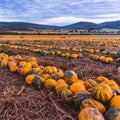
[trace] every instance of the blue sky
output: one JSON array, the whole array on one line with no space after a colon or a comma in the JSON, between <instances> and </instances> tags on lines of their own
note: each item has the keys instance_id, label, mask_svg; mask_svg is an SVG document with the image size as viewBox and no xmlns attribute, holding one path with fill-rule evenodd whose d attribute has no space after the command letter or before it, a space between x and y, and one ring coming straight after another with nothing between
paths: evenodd
<instances>
[{"instance_id":1,"label":"blue sky","mask_svg":"<svg viewBox=\"0 0 120 120\"><path fill-rule=\"evenodd\" d=\"M81 21L87 21L91 22L100 23L106 21L111 21L120 20L120 1L118 0L0 0L0 21L16 21L29 22L41 24L56 25L61 25L59 26L70 24Z\"/></svg>"}]
</instances>

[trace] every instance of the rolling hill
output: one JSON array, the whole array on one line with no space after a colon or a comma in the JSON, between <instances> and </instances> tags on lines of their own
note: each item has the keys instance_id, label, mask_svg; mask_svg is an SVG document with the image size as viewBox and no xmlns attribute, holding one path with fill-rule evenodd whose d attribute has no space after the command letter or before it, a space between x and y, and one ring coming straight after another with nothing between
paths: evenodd
<instances>
[{"instance_id":1,"label":"rolling hill","mask_svg":"<svg viewBox=\"0 0 120 120\"><path fill-rule=\"evenodd\" d=\"M42 30L49 30L47 29L52 30L66 29L73 30L79 29L84 30L94 30L107 29L105 28L110 29L120 29L120 21L114 21L112 22L106 22L98 24L97 24L90 22L80 22L64 26L60 26L44 25L31 23L23 22L0 22L0 31L10 31L14 30L18 31L16 30L21 31L34 31L39 30L37 31Z\"/></svg>"}]
</instances>

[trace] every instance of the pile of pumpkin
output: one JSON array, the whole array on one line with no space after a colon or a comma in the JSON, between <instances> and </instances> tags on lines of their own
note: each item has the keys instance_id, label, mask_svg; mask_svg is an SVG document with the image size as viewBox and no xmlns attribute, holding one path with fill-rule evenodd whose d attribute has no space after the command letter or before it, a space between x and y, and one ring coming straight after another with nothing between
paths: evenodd
<instances>
[{"instance_id":1,"label":"pile of pumpkin","mask_svg":"<svg viewBox=\"0 0 120 120\"><path fill-rule=\"evenodd\" d=\"M76 108L80 111L78 116L78 120L120 120L120 91L119 87L115 81L114 80L110 80L104 76L100 76L93 80L94 79L89 79L85 81L81 80L78 79L78 75L73 71L72 70L68 70L64 72L62 70L58 69L54 66L39 66L35 57L26 56L22 58L20 55L13 56L9 56L1 52L0 56L0 60L1 66L5 66L9 68L11 72L16 72L25 77L25 83L32 86L36 89L40 90L43 86L47 89L54 90L59 94L60 98L64 100L66 102L72 102Z\"/></svg>"},{"instance_id":2,"label":"pile of pumpkin","mask_svg":"<svg viewBox=\"0 0 120 120\"><path fill-rule=\"evenodd\" d=\"M89 58L96 61L100 61L104 63L109 63L113 62L113 58L111 57L100 56L91 54L90 53Z\"/></svg>"},{"instance_id":3,"label":"pile of pumpkin","mask_svg":"<svg viewBox=\"0 0 120 120\"><path fill-rule=\"evenodd\" d=\"M6 44L0 44L0 46L8 47L12 49L17 49L30 51L36 53L38 53L42 56L58 56L71 59L76 59L84 57L83 56L83 54L81 53L77 54L77 53L63 52L61 51L63 50L58 50L54 47L52 46L48 46L44 47L50 49L48 50L44 49L39 47L34 49L35 48L27 47L29 46L25 47L27 46L21 46ZM69 50L71 49L69 48L63 48L65 49L61 48L64 50L70 51ZM75 52L81 52L79 50Z\"/></svg>"}]
</instances>

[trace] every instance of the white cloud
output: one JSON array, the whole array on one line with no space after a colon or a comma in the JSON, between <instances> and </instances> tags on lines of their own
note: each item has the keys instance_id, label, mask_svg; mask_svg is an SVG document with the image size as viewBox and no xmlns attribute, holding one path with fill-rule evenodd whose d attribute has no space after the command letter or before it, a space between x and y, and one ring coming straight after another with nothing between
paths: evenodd
<instances>
[{"instance_id":1,"label":"white cloud","mask_svg":"<svg viewBox=\"0 0 120 120\"><path fill-rule=\"evenodd\" d=\"M120 1L118 0L73 0L64 0L66 1L58 0L14 0L1 0L0 3L0 21L23 21L35 23L49 24L54 25L64 25L73 23L81 21L85 21L94 22L98 23L106 21L120 20L120 6L119 8Z\"/></svg>"},{"instance_id":2,"label":"white cloud","mask_svg":"<svg viewBox=\"0 0 120 120\"><path fill-rule=\"evenodd\" d=\"M46 20L40 21L42 22L38 22L36 23L43 24L49 24L53 25L57 24L60 25L64 25L77 22L81 21L85 21L87 20L83 18L79 18L71 16L65 17L67 16L60 16L62 17L50 18Z\"/></svg>"}]
</instances>

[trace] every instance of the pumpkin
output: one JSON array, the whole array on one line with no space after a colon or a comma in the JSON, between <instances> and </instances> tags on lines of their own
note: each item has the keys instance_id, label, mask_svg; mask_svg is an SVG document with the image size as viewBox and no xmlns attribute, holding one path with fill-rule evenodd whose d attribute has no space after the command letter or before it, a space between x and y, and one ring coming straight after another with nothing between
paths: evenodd
<instances>
[{"instance_id":1,"label":"pumpkin","mask_svg":"<svg viewBox=\"0 0 120 120\"><path fill-rule=\"evenodd\" d=\"M113 58L109 57L107 57L109 63L113 62Z\"/></svg>"},{"instance_id":2,"label":"pumpkin","mask_svg":"<svg viewBox=\"0 0 120 120\"><path fill-rule=\"evenodd\" d=\"M83 58L83 54L81 53L79 53L78 56L78 58Z\"/></svg>"},{"instance_id":3,"label":"pumpkin","mask_svg":"<svg viewBox=\"0 0 120 120\"><path fill-rule=\"evenodd\" d=\"M103 116L100 112L93 108L86 108L81 111L80 112L78 116L78 120L105 120Z\"/></svg>"},{"instance_id":4,"label":"pumpkin","mask_svg":"<svg viewBox=\"0 0 120 120\"><path fill-rule=\"evenodd\" d=\"M21 76L26 76L30 70L30 68L26 67L22 67L24 68L20 68L19 67L18 72Z\"/></svg>"},{"instance_id":5,"label":"pumpkin","mask_svg":"<svg viewBox=\"0 0 120 120\"><path fill-rule=\"evenodd\" d=\"M118 96L113 97L110 102L110 107L116 108L120 108L120 95L116 95Z\"/></svg>"},{"instance_id":6,"label":"pumpkin","mask_svg":"<svg viewBox=\"0 0 120 120\"><path fill-rule=\"evenodd\" d=\"M79 92L83 92L87 90L86 89L83 83L82 83L78 81L76 82L75 82L70 86L70 90L75 94Z\"/></svg>"},{"instance_id":7,"label":"pumpkin","mask_svg":"<svg viewBox=\"0 0 120 120\"><path fill-rule=\"evenodd\" d=\"M58 81L55 87L55 89L57 92L61 92L63 89L68 88L68 84L65 82L60 82L60 79L59 82ZM63 81L63 80L62 79L62 81Z\"/></svg>"},{"instance_id":8,"label":"pumpkin","mask_svg":"<svg viewBox=\"0 0 120 120\"><path fill-rule=\"evenodd\" d=\"M31 85L32 83L32 86L36 89L40 89L41 87L42 84L43 86L44 79L42 77L35 75L34 76L34 80L33 78Z\"/></svg>"},{"instance_id":9,"label":"pumpkin","mask_svg":"<svg viewBox=\"0 0 120 120\"><path fill-rule=\"evenodd\" d=\"M80 110L85 109L83 108L88 108L89 107L94 108L103 114L106 112L106 109L103 104L95 100L91 99L86 99L84 100L83 100L80 106Z\"/></svg>"},{"instance_id":10,"label":"pumpkin","mask_svg":"<svg viewBox=\"0 0 120 120\"><path fill-rule=\"evenodd\" d=\"M52 79L53 79L57 80L61 78L60 77L58 74L53 74L49 77Z\"/></svg>"},{"instance_id":11,"label":"pumpkin","mask_svg":"<svg viewBox=\"0 0 120 120\"><path fill-rule=\"evenodd\" d=\"M70 53L65 53L65 57L68 58L70 57Z\"/></svg>"},{"instance_id":12,"label":"pumpkin","mask_svg":"<svg viewBox=\"0 0 120 120\"><path fill-rule=\"evenodd\" d=\"M100 84L95 87L94 88L92 92L92 94L95 99L104 103L107 102L112 98L113 94L112 89L106 84L100 83L102 84Z\"/></svg>"},{"instance_id":13,"label":"pumpkin","mask_svg":"<svg viewBox=\"0 0 120 120\"><path fill-rule=\"evenodd\" d=\"M65 53L62 53L61 56L64 57L65 57Z\"/></svg>"},{"instance_id":14,"label":"pumpkin","mask_svg":"<svg viewBox=\"0 0 120 120\"><path fill-rule=\"evenodd\" d=\"M65 100L67 98L73 95L72 91L66 88L64 89L60 92L61 99Z\"/></svg>"},{"instance_id":15,"label":"pumpkin","mask_svg":"<svg viewBox=\"0 0 120 120\"><path fill-rule=\"evenodd\" d=\"M19 63L19 67L23 67L32 68L32 64L30 62L22 61L20 62Z\"/></svg>"},{"instance_id":16,"label":"pumpkin","mask_svg":"<svg viewBox=\"0 0 120 120\"><path fill-rule=\"evenodd\" d=\"M99 53L99 50L97 49L94 50L95 53Z\"/></svg>"},{"instance_id":17,"label":"pumpkin","mask_svg":"<svg viewBox=\"0 0 120 120\"><path fill-rule=\"evenodd\" d=\"M92 59L98 61L99 60L99 56L98 55L94 55L93 54Z\"/></svg>"},{"instance_id":18,"label":"pumpkin","mask_svg":"<svg viewBox=\"0 0 120 120\"><path fill-rule=\"evenodd\" d=\"M79 79L75 82L82 82L80 83L84 84L86 83L82 80Z\"/></svg>"},{"instance_id":19,"label":"pumpkin","mask_svg":"<svg viewBox=\"0 0 120 120\"><path fill-rule=\"evenodd\" d=\"M17 62L15 61L8 61L8 67L13 66L17 66Z\"/></svg>"},{"instance_id":20,"label":"pumpkin","mask_svg":"<svg viewBox=\"0 0 120 120\"><path fill-rule=\"evenodd\" d=\"M43 74L43 70L41 69L37 74L41 76Z\"/></svg>"},{"instance_id":21,"label":"pumpkin","mask_svg":"<svg viewBox=\"0 0 120 120\"><path fill-rule=\"evenodd\" d=\"M73 59L77 59L78 57L78 55L76 54L71 54L70 58L71 57Z\"/></svg>"},{"instance_id":22,"label":"pumpkin","mask_svg":"<svg viewBox=\"0 0 120 120\"><path fill-rule=\"evenodd\" d=\"M34 75L29 75L27 76L26 76L25 80L26 84L29 84L29 86L32 82L34 78Z\"/></svg>"},{"instance_id":23,"label":"pumpkin","mask_svg":"<svg viewBox=\"0 0 120 120\"><path fill-rule=\"evenodd\" d=\"M58 55L62 54L61 53L61 51L57 50L56 53Z\"/></svg>"},{"instance_id":24,"label":"pumpkin","mask_svg":"<svg viewBox=\"0 0 120 120\"><path fill-rule=\"evenodd\" d=\"M15 57L13 56L9 56L8 59L10 61L15 61Z\"/></svg>"},{"instance_id":25,"label":"pumpkin","mask_svg":"<svg viewBox=\"0 0 120 120\"><path fill-rule=\"evenodd\" d=\"M120 120L120 108L111 108L106 112L105 116L105 120Z\"/></svg>"},{"instance_id":26,"label":"pumpkin","mask_svg":"<svg viewBox=\"0 0 120 120\"><path fill-rule=\"evenodd\" d=\"M96 86L97 86L97 85L96 81L92 80L93 79L89 79L85 81L85 85L87 89L92 88Z\"/></svg>"},{"instance_id":27,"label":"pumpkin","mask_svg":"<svg viewBox=\"0 0 120 120\"><path fill-rule=\"evenodd\" d=\"M37 66L41 69L44 69L44 66L40 65L42 66Z\"/></svg>"},{"instance_id":28,"label":"pumpkin","mask_svg":"<svg viewBox=\"0 0 120 120\"><path fill-rule=\"evenodd\" d=\"M62 70L60 69L58 69L56 73L57 74L61 77L59 78L63 78L64 76L64 74Z\"/></svg>"},{"instance_id":29,"label":"pumpkin","mask_svg":"<svg viewBox=\"0 0 120 120\"><path fill-rule=\"evenodd\" d=\"M20 55L17 55L14 57L16 61L17 59L18 61L23 59L22 58Z\"/></svg>"},{"instance_id":30,"label":"pumpkin","mask_svg":"<svg viewBox=\"0 0 120 120\"><path fill-rule=\"evenodd\" d=\"M120 120L120 113L116 118L116 120Z\"/></svg>"},{"instance_id":31,"label":"pumpkin","mask_svg":"<svg viewBox=\"0 0 120 120\"><path fill-rule=\"evenodd\" d=\"M57 83L62 83L60 82L66 83L64 79L59 79L58 78Z\"/></svg>"},{"instance_id":32,"label":"pumpkin","mask_svg":"<svg viewBox=\"0 0 120 120\"><path fill-rule=\"evenodd\" d=\"M68 71L65 71L64 76L65 81L68 83L72 83L77 81L78 80L78 76L77 75L74 71L70 70L66 70Z\"/></svg>"},{"instance_id":33,"label":"pumpkin","mask_svg":"<svg viewBox=\"0 0 120 120\"><path fill-rule=\"evenodd\" d=\"M79 109L80 107L81 102L86 99L92 99L93 98L91 94L92 93L86 92L80 92L76 94L72 100L76 108Z\"/></svg>"},{"instance_id":34,"label":"pumpkin","mask_svg":"<svg viewBox=\"0 0 120 120\"><path fill-rule=\"evenodd\" d=\"M50 89L54 89L57 83L56 80L52 79L47 79L44 83L45 88Z\"/></svg>"},{"instance_id":35,"label":"pumpkin","mask_svg":"<svg viewBox=\"0 0 120 120\"><path fill-rule=\"evenodd\" d=\"M33 71L34 69L37 73L42 70L41 68L37 67L33 68Z\"/></svg>"},{"instance_id":36,"label":"pumpkin","mask_svg":"<svg viewBox=\"0 0 120 120\"><path fill-rule=\"evenodd\" d=\"M108 58L104 58L103 57L102 62L107 63L109 63L109 59Z\"/></svg>"},{"instance_id":37,"label":"pumpkin","mask_svg":"<svg viewBox=\"0 0 120 120\"><path fill-rule=\"evenodd\" d=\"M112 90L119 90L119 87L115 81L111 80L107 81L102 82L110 86Z\"/></svg>"},{"instance_id":38,"label":"pumpkin","mask_svg":"<svg viewBox=\"0 0 120 120\"><path fill-rule=\"evenodd\" d=\"M51 66L48 66L43 69L43 73L48 74L53 74L54 72Z\"/></svg>"},{"instance_id":39,"label":"pumpkin","mask_svg":"<svg viewBox=\"0 0 120 120\"><path fill-rule=\"evenodd\" d=\"M57 68L55 66L51 66L51 68L53 71L53 73L56 73L57 72Z\"/></svg>"},{"instance_id":40,"label":"pumpkin","mask_svg":"<svg viewBox=\"0 0 120 120\"><path fill-rule=\"evenodd\" d=\"M6 67L8 64L8 60L9 59L5 58L1 60L1 66Z\"/></svg>"},{"instance_id":41,"label":"pumpkin","mask_svg":"<svg viewBox=\"0 0 120 120\"><path fill-rule=\"evenodd\" d=\"M14 65L15 66L10 66L10 71L13 72L17 72L18 70L18 66Z\"/></svg>"},{"instance_id":42,"label":"pumpkin","mask_svg":"<svg viewBox=\"0 0 120 120\"><path fill-rule=\"evenodd\" d=\"M58 74L60 78L63 78L64 77L64 73L62 71L60 72L56 72L56 74Z\"/></svg>"},{"instance_id":43,"label":"pumpkin","mask_svg":"<svg viewBox=\"0 0 120 120\"><path fill-rule=\"evenodd\" d=\"M100 56L99 59L99 61L103 61L103 60L105 57L104 56Z\"/></svg>"},{"instance_id":44,"label":"pumpkin","mask_svg":"<svg viewBox=\"0 0 120 120\"><path fill-rule=\"evenodd\" d=\"M89 51L90 53L94 53L94 49L90 49Z\"/></svg>"},{"instance_id":45,"label":"pumpkin","mask_svg":"<svg viewBox=\"0 0 120 120\"><path fill-rule=\"evenodd\" d=\"M36 74L37 74L37 71L32 69L29 71L28 71L27 75Z\"/></svg>"},{"instance_id":46,"label":"pumpkin","mask_svg":"<svg viewBox=\"0 0 120 120\"><path fill-rule=\"evenodd\" d=\"M107 54L108 52L104 50L103 52L102 50L102 54Z\"/></svg>"},{"instance_id":47,"label":"pumpkin","mask_svg":"<svg viewBox=\"0 0 120 120\"><path fill-rule=\"evenodd\" d=\"M50 75L48 74L42 74L41 77L45 79L45 80L49 78Z\"/></svg>"},{"instance_id":48,"label":"pumpkin","mask_svg":"<svg viewBox=\"0 0 120 120\"><path fill-rule=\"evenodd\" d=\"M108 78L103 76L100 76L98 77L94 80L98 83L105 82L103 81L108 81Z\"/></svg>"},{"instance_id":49,"label":"pumpkin","mask_svg":"<svg viewBox=\"0 0 120 120\"><path fill-rule=\"evenodd\" d=\"M38 61L30 61L31 64L33 68L38 67L39 66L37 62Z\"/></svg>"}]
</instances>

